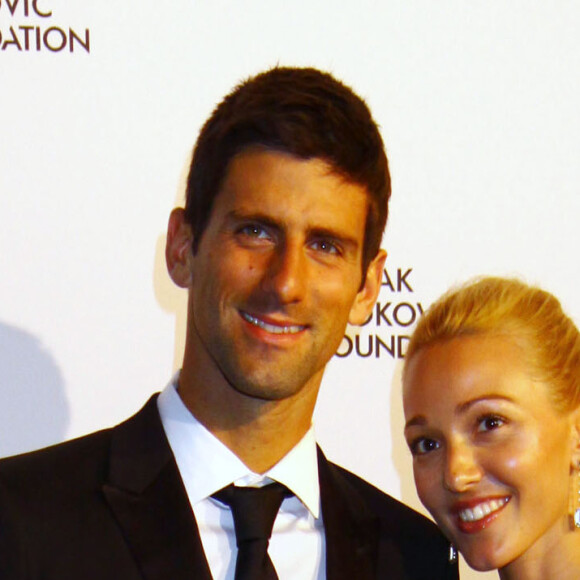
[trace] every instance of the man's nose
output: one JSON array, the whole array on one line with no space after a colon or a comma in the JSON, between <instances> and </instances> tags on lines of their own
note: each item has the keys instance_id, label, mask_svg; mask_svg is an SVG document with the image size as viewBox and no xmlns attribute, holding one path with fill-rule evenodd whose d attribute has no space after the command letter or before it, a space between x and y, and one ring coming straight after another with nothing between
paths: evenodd
<instances>
[{"instance_id":1,"label":"man's nose","mask_svg":"<svg viewBox=\"0 0 580 580\"><path fill-rule=\"evenodd\" d=\"M300 301L304 296L305 288L308 281L308 261L302 245L292 242L286 242L273 252L264 275L262 286L265 291L275 296L279 302L285 304Z\"/></svg>"},{"instance_id":2,"label":"man's nose","mask_svg":"<svg viewBox=\"0 0 580 580\"><path fill-rule=\"evenodd\" d=\"M482 477L482 469L478 461L476 451L468 444L466 443L448 444L446 455L446 461L444 477L444 484L445 488L453 492L458 493L466 491L472 486L480 481Z\"/></svg>"}]
</instances>

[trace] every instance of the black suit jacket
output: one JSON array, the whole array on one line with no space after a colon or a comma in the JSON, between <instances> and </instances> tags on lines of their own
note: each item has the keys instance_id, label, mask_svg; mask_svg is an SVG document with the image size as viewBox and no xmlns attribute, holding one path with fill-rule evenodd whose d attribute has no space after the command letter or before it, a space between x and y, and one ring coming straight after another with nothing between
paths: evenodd
<instances>
[{"instance_id":1,"label":"black suit jacket","mask_svg":"<svg viewBox=\"0 0 580 580\"><path fill-rule=\"evenodd\" d=\"M194 516L159 417L154 396L139 413L117 427L39 451L0 461L0 579L9 580L211 580ZM431 522L347 471L329 462L320 451L319 464L322 510L326 536L328 580L445 580L457 578L457 566L448 562L449 545Z\"/></svg>"}]
</instances>

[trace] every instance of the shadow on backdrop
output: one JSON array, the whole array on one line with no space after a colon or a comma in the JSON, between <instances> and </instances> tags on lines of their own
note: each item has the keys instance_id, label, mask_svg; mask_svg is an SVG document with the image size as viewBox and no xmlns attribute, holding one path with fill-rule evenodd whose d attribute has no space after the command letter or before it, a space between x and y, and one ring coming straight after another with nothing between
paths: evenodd
<instances>
[{"instance_id":1,"label":"shadow on backdrop","mask_svg":"<svg viewBox=\"0 0 580 580\"><path fill-rule=\"evenodd\" d=\"M54 359L38 338L24 330L0 322L0 457L21 453L59 442L64 440L69 422L69 406L65 396L63 376Z\"/></svg>"},{"instance_id":2,"label":"shadow on backdrop","mask_svg":"<svg viewBox=\"0 0 580 580\"><path fill-rule=\"evenodd\" d=\"M172 366L172 370L175 371L181 367L185 346L185 342L187 323L187 291L176 286L171 280L167 271L165 256L166 234L163 234L158 237L155 250L155 256L153 274L153 284L155 295L157 302L165 312L175 315L174 349L174 354Z\"/></svg>"},{"instance_id":3,"label":"shadow on backdrop","mask_svg":"<svg viewBox=\"0 0 580 580\"><path fill-rule=\"evenodd\" d=\"M181 368L185 346L185 341L187 325L187 306L188 292L176 286L171 280L167 270L165 255L165 249L167 237L166 233L162 233L158 237L156 244L153 271L153 286L156 299L161 308L166 312L175 316L174 350L173 367L174 371ZM174 207L183 207L185 203L185 191L190 162L190 154L183 164L174 200Z\"/></svg>"},{"instance_id":4,"label":"shadow on backdrop","mask_svg":"<svg viewBox=\"0 0 580 580\"><path fill-rule=\"evenodd\" d=\"M391 384L391 434L392 446L391 455L393 463L400 479L400 493L401 501L431 518L431 517L421 503L417 495L414 482L412 457L404 436L404 430L405 422L402 401L402 379L403 361L399 360L396 364Z\"/></svg>"}]
</instances>

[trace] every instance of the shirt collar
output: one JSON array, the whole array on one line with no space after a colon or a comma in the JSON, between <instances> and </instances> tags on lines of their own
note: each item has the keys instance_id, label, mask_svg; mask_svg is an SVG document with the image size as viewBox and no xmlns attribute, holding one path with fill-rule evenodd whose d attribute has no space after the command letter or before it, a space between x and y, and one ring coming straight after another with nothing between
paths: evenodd
<instances>
[{"instance_id":1,"label":"shirt collar","mask_svg":"<svg viewBox=\"0 0 580 580\"><path fill-rule=\"evenodd\" d=\"M275 465L263 475L254 473L228 448L200 423L187 408L177 392L178 372L159 396L157 403L162 423L192 506L207 498L220 489L232 483L239 485L262 485L272 480L278 481L290 489L301 501L315 518L320 517L320 496L318 475L317 452L314 430L312 426L298 443Z\"/></svg>"}]
</instances>

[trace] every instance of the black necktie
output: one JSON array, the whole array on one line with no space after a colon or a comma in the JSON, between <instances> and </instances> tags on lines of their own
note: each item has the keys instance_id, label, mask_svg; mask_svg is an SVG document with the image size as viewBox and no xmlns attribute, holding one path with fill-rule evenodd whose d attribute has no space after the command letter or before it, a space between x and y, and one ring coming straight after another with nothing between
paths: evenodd
<instances>
[{"instance_id":1,"label":"black necktie","mask_svg":"<svg viewBox=\"0 0 580 580\"><path fill-rule=\"evenodd\" d=\"M236 539L238 550L235 573L235 580L278 580L277 574L267 551L274 521L284 497L291 494L286 487L278 483L273 483L260 488L229 486L215 493L213 497L231 507L235 527Z\"/></svg>"}]
</instances>

